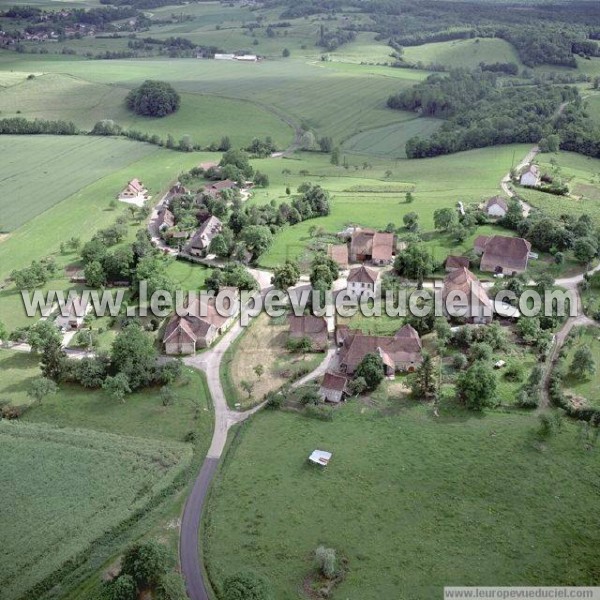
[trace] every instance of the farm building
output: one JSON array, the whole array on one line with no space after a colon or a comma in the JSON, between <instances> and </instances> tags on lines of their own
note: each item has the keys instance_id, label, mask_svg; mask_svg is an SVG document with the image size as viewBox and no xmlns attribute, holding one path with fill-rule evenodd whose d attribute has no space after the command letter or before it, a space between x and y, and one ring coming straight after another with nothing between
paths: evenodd
<instances>
[{"instance_id":1,"label":"farm building","mask_svg":"<svg viewBox=\"0 0 600 600\"><path fill-rule=\"evenodd\" d=\"M501 196L495 196L488 200L485 206L485 211L488 216L495 218L500 218L505 216L508 210L508 205L506 199Z\"/></svg>"},{"instance_id":2,"label":"farm building","mask_svg":"<svg viewBox=\"0 0 600 600\"><path fill-rule=\"evenodd\" d=\"M118 197L119 200L132 202L131 201L143 202L147 196L147 191L142 182L137 179L132 179L127 185L121 192Z\"/></svg>"},{"instance_id":3,"label":"farm building","mask_svg":"<svg viewBox=\"0 0 600 600\"><path fill-rule=\"evenodd\" d=\"M422 362L422 345L419 335L415 329L409 325L405 325L393 336L386 336L366 335L361 332L345 328L339 332L337 339L341 342L339 357L340 371L349 375L353 374L365 356L371 353L380 355L383 361L386 375L390 376L399 371L413 372Z\"/></svg>"},{"instance_id":4,"label":"farm building","mask_svg":"<svg viewBox=\"0 0 600 600\"><path fill-rule=\"evenodd\" d=\"M160 232L163 232L170 228L174 226L175 222L175 218L172 212L167 208L162 208L158 213L157 223L157 227Z\"/></svg>"},{"instance_id":5,"label":"farm building","mask_svg":"<svg viewBox=\"0 0 600 600\"><path fill-rule=\"evenodd\" d=\"M257 62L258 60L258 56L256 55L251 55L245 54L247 55L242 55L234 56L234 59L238 61L245 62Z\"/></svg>"},{"instance_id":6,"label":"farm building","mask_svg":"<svg viewBox=\"0 0 600 600\"><path fill-rule=\"evenodd\" d=\"M171 355L178 355L193 354L197 349L209 347L214 341L217 336L221 334L232 324L239 309L239 304L236 299L238 293L236 288L231 288L232 298L229 303L225 299L225 315L219 314L216 307L215 297L207 298L199 296L192 299L181 313L173 315L167 325L162 339L165 353Z\"/></svg>"},{"instance_id":7,"label":"farm building","mask_svg":"<svg viewBox=\"0 0 600 600\"><path fill-rule=\"evenodd\" d=\"M172 196L184 195L190 192L189 191L189 190L179 182L178 181L175 185L170 188L169 193Z\"/></svg>"},{"instance_id":8,"label":"farm building","mask_svg":"<svg viewBox=\"0 0 600 600\"><path fill-rule=\"evenodd\" d=\"M525 187L536 187L540 185L541 179L541 174L538 165L530 165L528 169L521 175L520 180L520 184Z\"/></svg>"},{"instance_id":9,"label":"farm building","mask_svg":"<svg viewBox=\"0 0 600 600\"><path fill-rule=\"evenodd\" d=\"M317 317L313 315L300 315L302 316L291 315L288 320L289 326L289 338L297 340L307 338L311 341L313 350L326 350L328 343L328 333L327 322L324 317Z\"/></svg>"},{"instance_id":10,"label":"farm building","mask_svg":"<svg viewBox=\"0 0 600 600\"><path fill-rule=\"evenodd\" d=\"M480 267L481 271L491 272L501 274L513 275L524 272L527 268L529 257L531 250L531 243L523 238L502 236L480 236L475 239L474 248L475 252L482 255Z\"/></svg>"},{"instance_id":11,"label":"farm building","mask_svg":"<svg viewBox=\"0 0 600 600\"><path fill-rule=\"evenodd\" d=\"M347 279L347 290L349 294L357 298L365 297L374 297L379 276L379 272L373 269L368 268L363 265L353 269L351 269Z\"/></svg>"},{"instance_id":12,"label":"farm building","mask_svg":"<svg viewBox=\"0 0 600 600\"><path fill-rule=\"evenodd\" d=\"M218 196L222 191L237 188L237 182L227 179L221 181L217 181L205 187L204 193L214 197Z\"/></svg>"},{"instance_id":13,"label":"farm building","mask_svg":"<svg viewBox=\"0 0 600 600\"><path fill-rule=\"evenodd\" d=\"M470 262L468 258L463 256L455 256L451 255L446 258L445 264L445 268L446 272L451 272L457 270L455 269L467 268L470 266Z\"/></svg>"},{"instance_id":14,"label":"farm building","mask_svg":"<svg viewBox=\"0 0 600 600\"><path fill-rule=\"evenodd\" d=\"M319 389L319 394L324 401L338 404L346 399L347 393L347 379L345 376L335 373L327 372Z\"/></svg>"},{"instance_id":15,"label":"farm building","mask_svg":"<svg viewBox=\"0 0 600 600\"><path fill-rule=\"evenodd\" d=\"M332 455L330 452L319 450L314 450L310 455L308 459L310 463L316 464L323 467L327 466L331 459Z\"/></svg>"},{"instance_id":16,"label":"farm building","mask_svg":"<svg viewBox=\"0 0 600 600\"><path fill-rule=\"evenodd\" d=\"M332 260L336 262L340 269L347 269L349 265L349 259L348 246L345 244L329 244L327 249L328 255Z\"/></svg>"},{"instance_id":17,"label":"farm building","mask_svg":"<svg viewBox=\"0 0 600 600\"><path fill-rule=\"evenodd\" d=\"M83 325L85 317L89 311L91 307L88 303L87 299L79 298L71 298L60 312L55 321L55 325L60 329L64 331L77 330Z\"/></svg>"},{"instance_id":18,"label":"farm building","mask_svg":"<svg viewBox=\"0 0 600 600\"><path fill-rule=\"evenodd\" d=\"M217 217L211 216L201 225L192 238L189 245L188 250L191 255L202 257L206 255L212 239L222 231L222 222Z\"/></svg>"},{"instance_id":19,"label":"farm building","mask_svg":"<svg viewBox=\"0 0 600 600\"><path fill-rule=\"evenodd\" d=\"M394 234L377 232L372 229L357 229L352 232L350 240L350 258L351 262L362 262L371 261L375 264L380 265L390 264L393 260L396 250L396 239Z\"/></svg>"},{"instance_id":20,"label":"farm building","mask_svg":"<svg viewBox=\"0 0 600 600\"><path fill-rule=\"evenodd\" d=\"M476 276L465 267L454 270L447 275L444 281L442 296L445 311L449 316L464 318L467 322L477 324L487 324L491 322L493 313L493 305L487 293ZM449 309L447 302L451 304L451 312L447 313Z\"/></svg>"}]
</instances>

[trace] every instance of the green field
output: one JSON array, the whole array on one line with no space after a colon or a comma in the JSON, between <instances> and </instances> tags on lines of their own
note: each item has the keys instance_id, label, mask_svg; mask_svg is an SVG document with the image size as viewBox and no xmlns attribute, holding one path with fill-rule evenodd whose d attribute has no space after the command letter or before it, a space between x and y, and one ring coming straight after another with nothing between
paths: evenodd
<instances>
[{"instance_id":1,"label":"green field","mask_svg":"<svg viewBox=\"0 0 600 600\"><path fill-rule=\"evenodd\" d=\"M514 47L509 43L503 40L494 38L474 38L476 39L458 40L425 44L420 46L411 46L404 49L403 57L408 63L415 64L421 63L425 65L434 64L457 68L475 68L481 63L492 64L497 62L522 64Z\"/></svg>"},{"instance_id":2,"label":"green field","mask_svg":"<svg viewBox=\"0 0 600 600\"><path fill-rule=\"evenodd\" d=\"M596 547L600 543L595 482L599 458L597 451L589 452L579 445L575 426L567 423L563 433L546 443L542 452L532 447L532 433L537 424L534 416L488 413L480 417L444 409L435 421L428 409L393 398L385 407L374 407L354 401L338 410L333 423L325 423L288 413L262 413L245 426L227 458L213 490L206 522L205 549L210 577L219 587L226 576L241 568L251 568L270 578L277 600L295 600L312 566L312 552L323 543L348 560L348 574L331 598L377 600L384 598L430 600L440 596L443 585L585 585L596 581ZM316 448L332 451L334 459L324 471L306 464L308 455Z\"/></svg>"},{"instance_id":3,"label":"green field","mask_svg":"<svg viewBox=\"0 0 600 600\"><path fill-rule=\"evenodd\" d=\"M144 505L154 495L166 487L191 459L191 447L164 441L159 442L79 429L59 429L43 424L0 422L0 444L3 450L0 478L2 482L0 497L4 508L0 520L3 544L0 554L3 566L0 582L3 599L13 600L86 548L89 544Z\"/></svg>"},{"instance_id":4,"label":"green field","mask_svg":"<svg viewBox=\"0 0 600 600\"><path fill-rule=\"evenodd\" d=\"M6 232L14 230L83 188L113 172L119 170L156 152L151 145L126 143L114 139L62 136L39 136L34 138L25 136L1 136L0 141L0 151L3 157L3 167L0 185L0 211L2 215L0 230Z\"/></svg>"},{"instance_id":5,"label":"green field","mask_svg":"<svg viewBox=\"0 0 600 600\"><path fill-rule=\"evenodd\" d=\"M582 397L586 399L589 406L600 408L600 397L598 393L600 382L600 374L597 369L600 365L600 329L593 327L581 327L574 329L573 335L574 341L570 346L565 361L565 366L568 372L563 380L563 384L565 391L569 392L573 395ZM588 347L592 351L597 370L595 374L587 378L583 379L570 375L568 371L572 363L576 350L584 346Z\"/></svg>"},{"instance_id":6,"label":"green field","mask_svg":"<svg viewBox=\"0 0 600 600\"><path fill-rule=\"evenodd\" d=\"M302 256L311 239L309 233L311 226L322 227L328 232L335 233L351 223L383 229L390 222L401 228L404 213L415 211L419 214L422 232L433 231L433 211L441 207L454 207L458 201L468 203L479 203L497 193L501 178L509 169L514 158L525 155L528 147L524 145L513 145L471 151L454 155L418 160L374 161L369 157L348 155L349 169L330 165L327 156L302 154L302 160L267 160L258 162L260 170L269 174L272 184L266 191L257 190L254 202L265 202L285 199L285 184L295 188L303 181L317 182L332 193L332 213L325 217L310 220L282 230L276 237L272 246L260 259L260 264L268 268L281 263L287 258L296 258ZM454 248L443 236L435 236L428 241L440 261ZM405 204L405 193L410 190L414 192L415 201L411 204ZM310 175L300 176L298 170L307 169ZM282 170L288 168L292 173L282 177ZM385 176L389 169L391 177Z\"/></svg>"}]
</instances>

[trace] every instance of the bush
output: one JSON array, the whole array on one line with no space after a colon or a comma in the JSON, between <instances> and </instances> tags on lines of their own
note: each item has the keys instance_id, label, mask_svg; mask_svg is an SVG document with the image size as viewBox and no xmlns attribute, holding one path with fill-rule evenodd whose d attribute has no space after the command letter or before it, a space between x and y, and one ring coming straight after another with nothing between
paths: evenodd
<instances>
[{"instance_id":1,"label":"bush","mask_svg":"<svg viewBox=\"0 0 600 600\"><path fill-rule=\"evenodd\" d=\"M168 570L168 552L165 546L155 541L151 541L144 543L136 544L130 547L126 552L122 561L122 574L131 576L140 589L156 586L161 580Z\"/></svg>"},{"instance_id":2,"label":"bush","mask_svg":"<svg viewBox=\"0 0 600 600\"><path fill-rule=\"evenodd\" d=\"M319 546L315 552L315 559L317 567L322 575L329 579L333 578L336 573L336 563L337 563L335 550L331 548L327 548L323 546Z\"/></svg>"},{"instance_id":3,"label":"bush","mask_svg":"<svg viewBox=\"0 0 600 600\"><path fill-rule=\"evenodd\" d=\"M467 357L462 354L456 354L453 358L452 363L453 367L457 370L462 370L467 366L468 362Z\"/></svg>"},{"instance_id":4,"label":"bush","mask_svg":"<svg viewBox=\"0 0 600 600\"><path fill-rule=\"evenodd\" d=\"M180 97L170 84L164 82L147 80L139 87L131 91L127 96L126 101L128 108L139 115L157 117L163 117L178 110L180 103Z\"/></svg>"},{"instance_id":5,"label":"bush","mask_svg":"<svg viewBox=\"0 0 600 600\"><path fill-rule=\"evenodd\" d=\"M540 398L539 395L539 390L525 388L519 392L516 403L518 407L523 408L533 409L538 407Z\"/></svg>"},{"instance_id":6,"label":"bush","mask_svg":"<svg viewBox=\"0 0 600 600\"><path fill-rule=\"evenodd\" d=\"M280 409L283 405L285 401L285 396L280 392L270 392L264 396L265 401L266 399L265 408L271 410L276 410Z\"/></svg>"},{"instance_id":7,"label":"bush","mask_svg":"<svg viewBox=\"0 0 600 600\"><path fill-rule=\"evenodd\" d=\"M242 571L225 579L223 587L223 596L224 600L272 600L273 597L269 582L263 577L258 575L252 571Z\"/></svg>"}]
</instances>

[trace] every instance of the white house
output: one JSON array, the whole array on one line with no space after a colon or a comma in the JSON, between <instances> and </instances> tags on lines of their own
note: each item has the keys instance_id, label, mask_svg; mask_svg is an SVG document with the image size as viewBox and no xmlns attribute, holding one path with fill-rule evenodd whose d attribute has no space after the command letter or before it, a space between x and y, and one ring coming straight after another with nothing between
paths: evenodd
<instances>
[{"instance_id":1,"label":"white house","mask_svg":"<svg viewBox=\"0 0 600 600\"><path fill-rule=\"evenodd\" d=\"M541 180L541 176L539 168L537 165L530 165L527 171L522 174L520 180L520 184L525 187L536 187L540 185Z\"/></svg>"},{"instance_id":2,"label":"white house","mask_svg":"<svg viewBox=\"0 0 600 600\"><path fill-rule=\"evenodd\" d=\"M486 212L488 216L495 218L501 218L505 216L508 210L508 205L506 201L503 197L499 196L494 197L489 199L485 207Z\"/></svg>"},{"instance_id":3,"label":"white house","mask_svg":"<svg viewBox=\"0 0 600 600\"><path fill-rule=\"evenodd\" d=\"M379 277L379 272L373 269L368 268L363 265L362 266L352 269L348 275L347 284L347 292L358 299L364 296L369 297L374 297Z\"/></svg>"}]
</instances>

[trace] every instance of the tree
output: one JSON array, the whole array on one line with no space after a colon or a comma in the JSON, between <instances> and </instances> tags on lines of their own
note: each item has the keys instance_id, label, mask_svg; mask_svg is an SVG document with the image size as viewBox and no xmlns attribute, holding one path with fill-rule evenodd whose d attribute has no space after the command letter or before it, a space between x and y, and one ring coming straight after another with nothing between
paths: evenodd
<instances>
[{"instance_id":1,"label":"tree","mask_svg":"<svg viewBox=\"0 0 600 600\"><path fill-rule=\"evenodd\" d=\"M266 251L271 245L273 240L273 236L269 227L262 225L252 225L245 228L241 233L241 239L245 244L247 249L256 257Z\"/></svg>"},{"instance_id":2,"label":"tree","mask_svg":"<svg viewBox=\"0 0 600 600\"><path fill-rule=\"evenodd\" d=\"M303 393L299 400L301 404L305 406L312 405L317 406L321 401L321 397L317 391L313 389L309 389Z\"/></svg>"},{"instance_id":3,"label":"tree","mask_svg":"<svg viewBox=\"0 0 600 600\"><path fill-rule=\"evenodd\" d=\"M309 131L305 131L301 137L299 143L302 150L312 151L315 150L317 144L315 136L313 132Z\"/></svg>"},{"instance_id":4,"label":"tree","mask_svg":"<svg viewBox=\"0 0 600 600\"><path fill-rule=\"evenodd\" d=\"M164 407L172 405L175 401L176 395L173 389L168 385L164 385L160 391L161 402Z\"/></svg>"},{"instance_id":5,"label":"tree","mask_svg":"<svg viewBox=\"0 0 600 600\"><path fill-rule=\"evenodd\" d=\"M5 342L8 336L8 331L5 325L1 320L0 322L0 341L1 343Z\"/></svg>"},{"instance_id":6,"label":"tree","mask_svg":"<svg viewBox=\"0 0 600 600\"><path fill-rule=\"evenodd\" d=\"M471 359L474 361L490 361L493 355L493 351L492 346L484 342L477 342L471 346L470 353Z\"/></svg>"},{"instance_id":7,"label":"tree","mask_svg":"<svg viewBox=\"0 0 600 600\"><path fill-rule=\"evenodd\" d=\"M368 390L375 390L384 378L385 374L383 360L379 354L371 353L367 353L357 367L354 375L356 378L360 377L364 378Z\"/></svg>"},{"instance_id":8,"label":"tree","mask_svg":"<svg viewBox=\"0 0 600 600\"><path fill-rule=\"evenodd\" d=\"M336 147L331 150L331 154L330 163L333 165L337 166L339 165L340 157L340 151L339 147Z\"/></svg>"},{"instance_id":9,"label":"tree","mask_svg":"<svg viewBox=\"0 0 600 600\"><path fill-rule=\"evenodd\" d=\"M132 577L139 589L145 589L149 587L154 587L159 584L163 576L167 573L169 566L169 556L167 548L164 545L152 540L147 542L133 545L126 551L123 557L121 573Z\"/></svg>"},{"instance_id":10,"label":"tree","mask_svg":"<svg viewBox=\"0 0 600 600\"><path fill-rule=\"evenodd\" d=\"M270 183L268 175L263 173L257 170L254 176L254 180L255 186L264 188L268 187Z\"/></svg>"},{"instance_id":11,"label":"tree","mask_svg":"<svg viewBox=\"0 0 600 600\"><path fill-rule=\"evenodd\" d=\"M56 382L59 382L65 372L66 364L66 354L62 348L62 341L52 338L45 345L42 351L42 356L40 362L41 371L43 376Z\"/></svg>"},{"instance_id":12,"label":"tree","mask_svg":"<svg viewBox=\"0 0 600 600\"><path fill-rule=\"evenodd\" d=\"M254 171L249 162L249 157L247 153L241 150L230 149L224 153L219 164L222 167L232 166L238 169L244 178L249 178L253 176Z\"/></svg>"},{"instance_id":13,"label":"tree","mask_svg":"<svg viewBox=\"0 0 600 600\"><path fill-rule=\"evenodd\" d=\"M284 48L282 52L282 56L285 58L291 57L290 56L290 50L288 48Z\"/></svg>"},{"instance_id":14,"label":"tree","mask_svg":"<svg viewBox=\"0 0 600 600\"><path fill-rule=\"evenodd\" d=\"M580 238L575 241L573 249L575 258L582 264L589 264L598 253L598 247L594 239L588 238Z\"/></svg>"},{"instance_id":15,"label":"tree","mask_svg":"<svg viewBox=\"0 0 600 600\"><path fill-rule=\"evenodd\" d=\"M223 596L224 600L272 600L273 596L268 580L252 571L245 570L237 573L226 578L223 584Z\"/></svg>"},{"instance_id":16,"label":"tree","mask_svg":"<svg viewBox=\"0 0 600 600\"><path fill-rule=\"evenodd\" d=\"M337 562L335 549L327 548L323 546L319 546L315 552L315 559L318 569L323 576L329 579L333 578L335 576L337 568Z\"/></svg>"},{"instance_id":17,"label":"tree","mask_svg":"<svg viewBox=\"0 0 600 600\"><path fill-rule=\"evenodd\" d=\"M316 254L311 264L310 281L313 287L317 287L319 281L325 286L325 289L330 289L334 281L338 278L339 272L338 264L328 256L324 254Z\"/></svg>"},{"instance_id":18,"label":"tree","mask_svg":"<svg viewBox=\"0 0 600 600\"><path fill-rule=\"evenodd\" d=\"M588 346L581 346L576 350L569 370L571 375L578 378L584 378L586 379L592 376L596 371L596 366L593 354Z\"/></svg>"},{"instance_id":19,"label":"tree","mask_svg":"<svg viewBox=\"0 0 600 600\"><path fill-rule=\"evenodd\" d=\"M330 153L333 149L333 141L331 137L323 137L319 139L319 145L321 152L328 153Z\"/></svg>"},{"instance_id":20,"label":"tree","mask_svg":"<svg viewBox=\"0 0 600 600\"><path fill-rule=\"evenodd\" d=\"M244 391L248 394L248 399L250 399L251 398L254 385L253 383L247 380L242 380L240 384L240 385Z\"/></svg>"},{"instance_id":21,"label":"tree","mask_svg":"<svg viewBox=\"0 0 600 600\"><path fill-rule=\"evenodd\" d=\"M490 366L482 362L475 362L469 369L458 376L456 384L457 396L467 409L479 411L485 407L491 405L495 396L497 383L495 374Z\"/></svg>"},{"instance_id":22,"label":"tree","mask_svg":"<svg viewBox=\"0 0 600 600\"><path fill-rule=\"evenodd\" d=\"M98 388L102 387L103 382L107 374L108 364L106 357L100 356L94 357L85 357L75 363L74 374L76 379L83 387L90 388Z\"/></svg>"},{"instance_id":23,"label":"tree","mask_svg":"<svg viewBox=\"0 0 600 600\"><path fill-rule=\"evenodd\" d=\"M348 389L350 394L358 396L367 390L367 383L363 377L356 377L348 383Z\"/></svg>"},{"instance_id":24,"label":"tree","mask_svg":"<svg viewBox=\"0 0 600 600\"><path fill-rule=\"evenodd\" d=\"M450 208L443 208L434 211L434 224L435 228L439 230L443 230L447 231L458 222L458 219L456 211Z\"/></svg>"},{"instance_id":25,"label":"tree","mask_svg":"<svg viewBox=\"0 0 600 600\"><path fill-rule=\"evenodd\" d=\"M38 377L33 379L28 389L27 395L32 398L40 404L45 397L56 394L58 389L55 382L45 377Z\"/></svg>"},{"instance_id":26,"label":"tree","mask_svg":"<svg viewBox=\"0 0 600 600\"><path fill-rule=\"evenodd\" d=\"M226 258L230 256L233 243L233 235L230 229L226 228L219 234L214 237L210 243L209 248L209 253L214 254L222 258Z\"/></svg>"},{"instance_id":27,"label":"tree","mask_svg":"<svg viewBox=\"0 0 600 600\"><path fill-rule=\"evenodd\" d=\"M132 391L128 377L123 373L117 373L116 375L107 377L102 384L102 388L114 399L123 402L126 395Z\"/></svg>"},{"instance_id":28,"label":"tree","mask_svg":"<svg viewBox=\"0 0 600 600\"><path fill-rule=\"evenodd\" d=\"M172 291L174 286L173 282L167 274L165 260L150 254L145 256L139 261L135 270L135 281L138 286L143 280L147 286L147 296L150 297L157 291Z\"/></svg>"},{"instance_id":29,"label":"tree","mask_svg":"<svg viewBox=\"0 0 600 600\"><path fill-rule=\"evenodd\" d=\"M253 370L259 379L260 379L264 372L264 366L261 364L257 365L256 365Z\"/></svg>"},{"instance_id":30,"label":"tree","mask_svg":"<svg viewBox=\"0 0 600 600\"><path fill-rule=\"evenodd\" d=\"M184 582L181 576L177 573L171 572L162 577L157 589L158 600L187 600L188 598Z\"/></svg>"},{"instance_id":31,"label":"tree","mask_svg":"<svg viewBox=\"0 0 600 600\"><path fill-rule=\"evenodd\" d=\"M435 270L435 264L431 256L426 248L415 244L413 244L403 251L398 253L394 263L394 270L400 275L409 279L413 279L418 281L422 281L424 277L430 276Z\"/></svg>"},{"instance_id":32,"label":"tree","mask_svg":"<svg viewBox=\"0 0 600 600\"><path fill-rule=\"evenodd\" d=\"M414 212L408 212L403 217L403 222L407 230L412 232L416 232L419 227L418 220L419 222L419 215Z\"/></svg>"},{"instance_id":33,"label":"tree","mask_svg":"<svg viewBox=\"0 0 600 600\"><path fill-rule=\"evenodd\" d=\"M152 381L156 365L157 354L151 337L144 332L139 325L134 323L127 326L119 332L113 343L111 353L111 362L114 369L127 378L129 386L134 390L147 385Z\"/></svg>"},{"instance_id":34,"label":"tree","mask_svg":"<svg viewBox=\"0 0 600 600\"><path fill-rule=\"evenodd\" d=\"M405 203L409 204L413 202L414 200L414 196L412 192L408 191L405 195Z\"/></svg>"},{"instance_id":35,"label":"tree","mask_svg":"<svg viewBox=\"0 0 600 600\"><path fill-rule=\"evenodd\" d=\"M39 320L29 330L27 336L27 342L31 347L31 352L43 352L46 347L54 343L62 343L62 337L57 327L48 320Z\"/></svg>"},{"instance_id":36,"label":"tree","mask_svg":"<svg viewBox=\"0 0 600 600\"><path fill-rule=\"evenodd\" d=\"M102 593L102 600L135 600L137 597L137 587L134 580L131 576L122 574L115 579L106 583Z\"/></svg>"},{"instance_id":37,"label":"tree","mask_svg":"<svg viewBox=\"0 0 600 600\"><path fill-rule=\"evenodd\" d=\"M180 103L180 96L169 83L158 81L147 80L140 86L134 89L127 95L126 100L127 107L134 112L139 115L155 117L163 117L178 110Z\"/></svg>"},{"instance_id":38,"label":"tree","mask_svg":"<svg viewBox=\"0 0 600 600\"><path fill-rule=\"evenodd\" d=\"M423 356L423 361L421 365L417 370L412 385L412 393L417 398L422 398L426 400L436 397L438 390L438 384L435 372L435 366L432 358L430 354L424 351Z\"/></svg>"},{"instance_id":39,"label":"tree","mask_svg":"<svg viewBox=\"0 0 600 600\"><path fill-rule=\"evenodd\" d=\"M271 282L276 289L284 290L296 284L300 278L300 269L298 263L288 259L283 265L274 268L273 276Z\"/></svg>"},{"instance_id":40,"label":"tree","mask_svg":"<svg viewBox=\"0 0 600 600\"><path fill-rule=\"evenodd\" d=\"M84 270L85 279L88 286L94 288L101 288L105 286L107 282L107 277L103 265L97 261L93 261L86 264Z\"/></svg>"}]
</instances>

